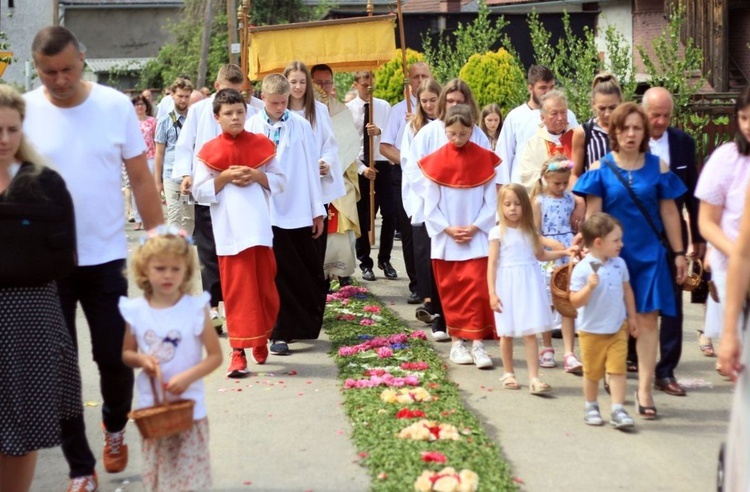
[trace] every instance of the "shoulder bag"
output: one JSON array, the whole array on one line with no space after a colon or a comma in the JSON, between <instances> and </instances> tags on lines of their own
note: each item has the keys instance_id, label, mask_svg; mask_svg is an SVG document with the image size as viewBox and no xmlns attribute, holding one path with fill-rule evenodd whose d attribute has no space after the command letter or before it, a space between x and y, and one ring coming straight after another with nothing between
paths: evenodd
<instances>
[{"instance_id":1,"label":"shoulder bag","mask_svg":"<svg viewBox=\"0 0 750 492\"><path fill-rule=\"evenodd\" d=\"M605 164L612 172L628 192L632 200L646 220L652 230L669 254L671 254L672 250L663 233L659 231L656 225L648 213L645 207L624 178L619 172L611 157L606 157L606 156L599 161Z\"/></svg>"}]
</instances>

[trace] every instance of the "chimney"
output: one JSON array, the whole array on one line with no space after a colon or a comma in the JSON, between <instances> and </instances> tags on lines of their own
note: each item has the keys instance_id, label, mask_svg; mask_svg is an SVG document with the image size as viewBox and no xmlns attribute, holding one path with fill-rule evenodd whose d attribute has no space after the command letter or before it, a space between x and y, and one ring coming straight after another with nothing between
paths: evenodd
<instances>
[{"instance_id":1,"label":"chimney","mask_svg":"<svg viewBox=\"0 0 750 492\"><path fill-rule=\"evenodd\" d=\"M446 13L461 12L461 0L440 0L440 13Z\"/></svg>"}]
</instances>

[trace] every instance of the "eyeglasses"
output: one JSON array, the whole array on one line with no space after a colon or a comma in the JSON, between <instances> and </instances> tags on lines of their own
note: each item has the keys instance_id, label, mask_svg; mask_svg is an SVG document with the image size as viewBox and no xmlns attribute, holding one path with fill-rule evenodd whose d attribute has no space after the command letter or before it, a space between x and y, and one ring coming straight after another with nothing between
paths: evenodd
<instances>
[{"instance_id":1,"label":"eyeglasses","mask_svg":"<svg viewBox=\"0 0 750 492\"><path fill-rule=\"evenodd\" d=\"M134 103L134 106L138 107L139 106L146 106L146 104L142 102L136 102L138 103Z\"/></svg>"},{"instance_id":2,"label":"eyeglasses","mask_svg":"<svg viewBox=\"0 0 750 492\"><path fill-rule=\"evenodd\" d=\"M315 80L314 82L318 85L324 88L329 88L333 86L335 84L331 81L323 81Z\"/></svg>"}]
</instances>

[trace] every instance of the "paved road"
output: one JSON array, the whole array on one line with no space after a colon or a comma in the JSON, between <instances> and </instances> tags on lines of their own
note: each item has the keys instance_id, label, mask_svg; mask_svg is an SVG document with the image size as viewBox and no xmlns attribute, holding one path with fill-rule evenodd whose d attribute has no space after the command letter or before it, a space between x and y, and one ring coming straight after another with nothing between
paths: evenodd
<instances>
[{"instance_id":1,"label":"paved road","mask_svg":"<svg viewBox=\"0 0 750 492\"><path fill-rule=\"evenodd\" d=\"M676 397L654 392L660 419L649 422L636 418L636 432L626 434L608 427L588 427L583 422L583 397L580 377L564 373L561 367L562 340L553 340L559 367L542 371L544 379L555 388L551 397L535 397L528 394L528 381L521 340L515 343L514 362L518 379L523 386L521 391L503 390L499 381L502 371L499 349L496 345L488 349L496 367L491 370L478 370L472 366L456 366L448 361L449 343L434 344L446 360L451 378L459 384L465 402L484 423L486 431L501 446L517 477L524 482L524 490L594 492L619 490L640 491L715 491L715 469L719 446L724 439L733 387L713 370L716 359L703 356L696 344L696 330L702 326L702 306L690 304L686 296L683 353L676 377L687 384L700 387L688 390L688 397ZM414 307L406 304L407 280L400 250L394 252L393 264L399 272L399 278L391 281L379 275L377 281L365 285L414 327L426 326L414 319ZM633 394L637 385L635 375L629 375L626 408L634 416ZM602 390L600 400L603 417L610 410L607 396Z\"/></svg>"},{"instance_id":2,"label":"paved road","mask_svg":"<svg viewBox=\"0 0 750 492\"><path fill-rule=\"evenodd\" d=\"M552 398L533 397L525 391L504 391L499 386L500 369L480 371L470 366L456 367L447 361L448 344L435 344L447 363L451 377L460 385L465 402L484 423L487 433L499 443L526 491L566 490L587 491L709 491L714 489L715 459L725 432L732 387L713 371L714 359L704 358L698 351L694 334L701 322L701 308L687 304L684 349L679 378L706 386L691 390L685 399L656 394L656 402L661 418L654 422L637 421L637 432L626 434L607 428L591 428L583 424L580 378L566 374L559 368L545 371L545 379L555 388ZM211 429L211 446L215 491L308 491L323 492L366 491L370 485L367 471L356 464L357 454L349 439L350 426L340 406L341 400L334 366L327 355L327 340L293 343L294 354L288 357L271 356L267 365L250 367L264 371L238 382L223 377L223 367L207 379L207 403ZM101 451L100 404L96 367L91 360L85 320L79 315L81 362L84 386L85 413L89 439L97 454ZM393 261L401 277L392 281L381 278L366 285L416 329L426 327L413 319L413 307L406 304L407 285L398 241ZM140 491L139 474L140 469L139 436L132 422L127 434L131 452L130 466L122 474L106 475L99 466L101 491ZM59 449L41 451L33 491L65 491L67 467ZM520 343L515 352L518 380L525 386L527 380ZM496 365L500 364L498 348L492 348L491 355ZM559 360L561 356L561 340L554 340ZM630 394L636 387L632 378L628 386ZM129 232L132 245L139 234ZM632 411L632 396L628 397L628 410ZM602 410L607 409L606 400L602 399Z\"/></svg>"}]
</instances>

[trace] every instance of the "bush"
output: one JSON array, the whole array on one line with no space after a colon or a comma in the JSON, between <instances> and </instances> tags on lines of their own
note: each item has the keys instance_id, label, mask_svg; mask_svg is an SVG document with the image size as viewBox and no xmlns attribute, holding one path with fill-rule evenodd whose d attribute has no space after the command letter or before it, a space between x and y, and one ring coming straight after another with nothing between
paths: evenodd
<instances>
[{"instance_id":1,"label":"bush","mask_svg":"<svg viewBox=\"0 0 750 492\"><path fill-rule=\"evenodd\" d=\"M498 51L472 55L464 66L460 69L459 77L469 85L480 108L487 104L494 103L499 104L505 116L512 109L522 103L527 97L525 77L518 60L501 47Z\"/></svg>"},{"instance_id":2,"label":"bush","mask_svg":"<svg viewBox=\"0 0 750 492\"><path fill-rule=\"evenodd\" d=\"M394 51L394 57L389 61L377 69L374 73L375 83L374 96L386 100L392 105L404 99L404 75L402 61L402 52L400 48ZM406 52L407 62L407 67L416 62L420 61L424 61L424 57L421 53L407 48Z\"/></svg>"},{"instance_id":3,"label":"bush","mask_svg":"<svg viewBox=\"0 0 750 492\"><path fill-rule=\"evenodd\" d=\"M485 0L478 0L478 6L477 17L469 24L458 23L457 28L450 34L440 33L434 41L429 35L422 34L422 45L426 58L430 65L433 76L439 83L444 84L454 78L458 77L461 67L468 62L471 55L489 51L496 42L500 41L501 46L511 49L511 45L507 35L503 36L501 32L509 24L502 15L493 22L489 16L490 12Z\"/></svg>"}]
</instances>

